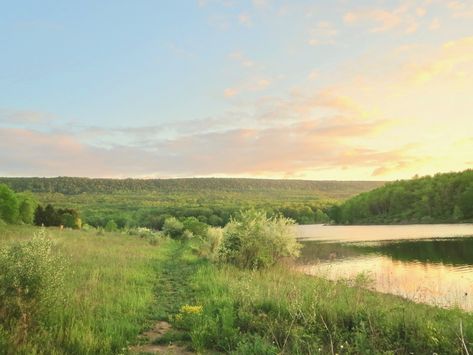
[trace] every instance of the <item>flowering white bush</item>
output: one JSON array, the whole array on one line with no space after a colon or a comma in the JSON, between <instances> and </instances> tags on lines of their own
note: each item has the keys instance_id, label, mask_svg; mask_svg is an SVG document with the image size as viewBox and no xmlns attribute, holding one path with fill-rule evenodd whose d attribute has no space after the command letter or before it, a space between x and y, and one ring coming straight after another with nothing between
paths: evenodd
<instances>
[{"instance_id":1,"label":"flowering white bush","mask_svg":"<svg viewBox=\"0 0 473 355\"><path fill-rule=\"evenodd\" d=\"M231 220L224 229L223 236L223 240L220 250L220 257L223 261L234 264L240 267L254 269L267 267L274 264L283 257L295 257L299 255L300 245L296 240L295 229L293 228L294 222L291 220L281 216L269 218L265 212L250 210L241 213L238 217Z\"/></svg>"},{"instance_id":2,"label":"flowering white bush","mask_svg":"<svg viewBox=\"0 0 473 355\"><path fill-rule=\"evenodd\" d=\"M0 321L5 328L10 327L17 329L17 337L20 342L26 337L29 329L45 319L54 304L58 299L63 283L64 267L65 263L62 258L53 252L53 242L45 236L45 231L43 230L28 241L14 244L0 250Z\"/></svg>"}]
</instances>

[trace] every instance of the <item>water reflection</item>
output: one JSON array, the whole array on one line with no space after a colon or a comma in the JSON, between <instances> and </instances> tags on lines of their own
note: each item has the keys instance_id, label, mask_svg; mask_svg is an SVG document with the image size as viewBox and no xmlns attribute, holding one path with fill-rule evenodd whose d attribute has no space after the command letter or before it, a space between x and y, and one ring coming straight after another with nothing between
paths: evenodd
<instances>
[{"instance_id":1,"label":"water reflection","mask_svg":"<svg viewBox=\"0 0 473 355\"><path fill-rule=\"evenodd\" d=\"M304 247L299 258L300 269L307 274L321 275L331 279L354 278L361 273L367 274L372 281L370 286L377 291L399 295L419 302L423 302L441 306L458 306L467 310L473 310L473 237L462 237L462 238L407 240L376 241L371 237L368 241L348 242L307 241L303 243Z\"/></svg>"},{"instance_id":2,"label":"water reflection","mask_svg":"<svg viewBox=\"0 0 473 355\"><path fill-rule=\"evenodd\" d=\"M302 225L297 227L299 238L303 240L347 241L345 242L362 241L396 240L407 239L421 239L444 238L473 235L473 224L447 224L427 225L396 225L352 226L336 226L314 225Z\"/></svg>"}]
</instances>

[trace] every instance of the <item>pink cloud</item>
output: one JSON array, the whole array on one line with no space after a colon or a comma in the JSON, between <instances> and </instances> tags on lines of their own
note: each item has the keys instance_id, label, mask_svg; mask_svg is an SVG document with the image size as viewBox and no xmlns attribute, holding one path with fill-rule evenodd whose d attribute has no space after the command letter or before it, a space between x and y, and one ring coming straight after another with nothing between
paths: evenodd
<instances>
[{"instance_id":1,"label":"pink cloud","mask_svg":"<svg viewBox=\"0 0 473 355\"><path fill-rule=\"evenodd\" d=\"M357 166L377 168L388 160L406 160L405 151L377 152L349 143L351 137L357 138L376 133L386 122L379 121L361 123L337 117L320 121L305 121L274 128L246 129L235 129L217 132L197 133L172 139L164 139L147 142L143 147L115 146L106 149L82 143L74 135L38 132L31 130L0 128L0 161L2 168L1 174L12 175L37 175L54 176L58 175L122 177L151 175L168 176L263 174L267 173L292 174L311 169L328 169L341 166Z\"/></svg>"}]
</instances>

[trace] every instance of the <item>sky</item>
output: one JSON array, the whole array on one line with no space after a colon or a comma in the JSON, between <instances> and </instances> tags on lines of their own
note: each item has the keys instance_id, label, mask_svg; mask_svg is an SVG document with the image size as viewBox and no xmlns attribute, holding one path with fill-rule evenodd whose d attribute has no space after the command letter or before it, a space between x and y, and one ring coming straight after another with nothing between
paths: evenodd
<instances>
[{"instance_id":1,"label":"sky","mask_svg":"<svg viewBox=\"0 0 473 355\"><path fill-rule=\"evenodd\" d=\"M115 0L51 1L0 1L0 176L61 176L161 178L203 176L335 180L390 180L473 168L473 0L409 0L393 1L371 0L247 0L181 0L177 1L141 0L127 1Z\"/></svg>"}]
</instances>

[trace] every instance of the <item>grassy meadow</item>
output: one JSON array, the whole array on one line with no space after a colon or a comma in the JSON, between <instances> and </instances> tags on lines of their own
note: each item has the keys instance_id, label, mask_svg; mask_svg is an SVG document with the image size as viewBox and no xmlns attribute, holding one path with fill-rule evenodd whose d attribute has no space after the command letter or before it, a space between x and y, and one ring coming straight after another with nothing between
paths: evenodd
<instances>
[{"instance_id":1,"label":"grassy meadow","mask_svg":"<svg viewBox=\"0 0 473 355\"><path fill-rule=\"evenodd\" d=\"M120 234L108 233L99 236L96 231L88 232L48 228L47 233L54 242L56 252L66 260L65 280L61 294L62 299L56 308L50 310L51 314L47 323L37 328L35 333L30 335L26 343L7 345L8 341L3 338L3 352L7 354L64 354L109 354L122 352L129 342L133 342L137 334L148 324L144 321L151 317L156 299L155 289L159 275L160 265L166 253L166 245L159 247L150 245L147 240ZM30 239L34 233L40 231L39 227L9 226L0 228L0 246L3 247L14 242Z\"/></svg>"},{"instance_id":2,"label":"grassy meadow","mask_svg":"<svg viewBox=\"0 0 473 355\"><path fill-rule=\"evenodd\" d=\"M4 354L119 354L136 353L132 345L145 342L138 335L160 320L170 322L172 328L160 338L153 340L156 345L178 344L184 349L198 353L273 354L434 354L466 354L473 349L473 316L459 310L448 310L413 303L397 297L375 293L365 289L362 279L351 282L333 282L300 274L285 263L261 270L244 270L228 264L215 264L203 257L198 240L179 241L161 237L156 240L123 233L106 233L94 231L77 231L48 228L47 233L54 242L54 253L59 254L66 260L65 279L59 304L49 311L47 320L34 327L23 342L16 342L13 331L4 329L0 331L0 347ZM21 226L2 226L0 232L0 246L4 247L13 243L29 239L41 228Z\"/></svg>"}]
</instances>

